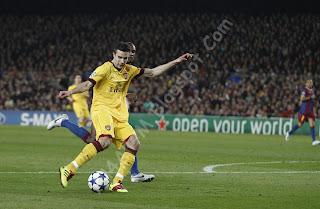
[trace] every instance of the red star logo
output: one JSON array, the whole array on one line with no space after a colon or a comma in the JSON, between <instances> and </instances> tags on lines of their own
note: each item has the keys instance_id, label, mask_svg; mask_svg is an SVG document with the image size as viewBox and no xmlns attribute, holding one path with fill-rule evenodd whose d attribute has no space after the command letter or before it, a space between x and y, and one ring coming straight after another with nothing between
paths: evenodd
<instances>
[{"instance_id":1,"label":"red star logo","mask_svg":"<svg viewBox=\"0 0 320 209\"><path fill-rule=\"evenodd\" d=\"M166 127L169 123L169 121L167 121L163 118L165 117L163 115L159 121L156 120L155 122L158 124L158 130L166 130Z\"/></svg>"}]
</instances>

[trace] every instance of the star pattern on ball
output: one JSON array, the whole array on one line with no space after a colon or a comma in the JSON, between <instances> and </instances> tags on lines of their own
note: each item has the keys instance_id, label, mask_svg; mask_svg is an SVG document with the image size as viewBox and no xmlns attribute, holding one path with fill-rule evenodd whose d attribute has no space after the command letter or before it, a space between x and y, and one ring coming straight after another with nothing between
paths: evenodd
<instances>
[{"instance_id":1,"label":"star pattern on ball","mask_svg":"<svg viewBox=\"0 0 320 209\"><path fill-rule=\"evenodd\" d=\"M96 179L92 179L89 181L93 186L96 182Z\"/></svg>"},{"instance_id":2,"label":"star pattern on ball","mask_svg":"<svg viewBox=\"0 0 320 209\"><path fill-rule=\"evenodd\" d=\"M105 185L97 185L100 187L99 190L104 190L105 189Z\"/></svg>"},{"instance_id":3,"label":"star pattern on ball","mask_svg":"<svg viewBox=\"0 0 320 209\"><path fill-rule=\"evenodd\" d=\"M100 178L105 179L106 177L104 173L100 173L100 176L97 178Z\"/></svg>"}]
</instances>

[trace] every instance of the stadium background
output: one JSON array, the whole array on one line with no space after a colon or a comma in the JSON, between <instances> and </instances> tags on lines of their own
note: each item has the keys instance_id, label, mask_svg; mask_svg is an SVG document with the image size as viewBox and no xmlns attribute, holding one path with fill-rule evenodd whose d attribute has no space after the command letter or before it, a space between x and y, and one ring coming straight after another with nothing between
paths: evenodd
<instances>
[{"instance_id":1,"label":"stadium background","mask_svg":"<svg viewBox=\"0 0 320 209\"><path fill-rule=\"evenodd\" d=\"M120 40L131 41L138 47L134 64L138 66L153 67L171 60L186 51L197 53L204 62L197 62L199 69L182 89L182 93L170 103L163 105L166 95L176 83L182 72L188 68L187 62L159 78L134 80L131 86L133 91L139 95L139 101L130 105L130 113L137 113L206 116L264 118L277 117L296 118L299 110L299 94L304 85L306 76L313 76L315 94L318 95L320 71L319 41L320 23L317 9L314 5L315 1L304 2L290 1L236 1L196 1L163 1L159 2L137 1L126 1L121 3L101 1L56 1L52 2L30 1L1 1L1 24L3 28L1 33L0 100L0 108L5 118L9 118L7 110L23 111L45 111L60 112L71 111L71 106L68 102L57 98L58 91L65 89L73 82L74 75L81 74L84 80L99 65L112 57L111 48L113 43ZM214 50L208 51L204 45L203 38L215 32L223 20L229 20L233 24ZM315 104L315 114L320 116L318 99ZM21 124L21 120L14 123Z\"/></svg>"}]
</instances>

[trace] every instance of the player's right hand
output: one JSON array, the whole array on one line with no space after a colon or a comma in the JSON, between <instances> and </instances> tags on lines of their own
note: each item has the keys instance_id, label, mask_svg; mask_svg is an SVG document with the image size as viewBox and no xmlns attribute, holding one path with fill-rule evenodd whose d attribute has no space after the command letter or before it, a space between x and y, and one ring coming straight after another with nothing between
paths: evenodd
<instances>
[{"instance_id":1,"label":"player's right hand","mask_svg":"<svg viewBox=\"0 0 320 209\"><path fill-rule=\"evenodd\" d=\"M59 94L59 98L64 98L70 96L70 95L69 91L60 91Z\"/></svg>"},{"instance_id":2,"label":"player's right hand","mask_svg":"<svg viewBox=\"0 0 320 209\"><path fill-rule=\"evenodd\" d=\"M181 56L174 61L177 63L179 63L188 59L188 58L193 56L193 54L187 53Z\"/></svg>"}]
</instances>

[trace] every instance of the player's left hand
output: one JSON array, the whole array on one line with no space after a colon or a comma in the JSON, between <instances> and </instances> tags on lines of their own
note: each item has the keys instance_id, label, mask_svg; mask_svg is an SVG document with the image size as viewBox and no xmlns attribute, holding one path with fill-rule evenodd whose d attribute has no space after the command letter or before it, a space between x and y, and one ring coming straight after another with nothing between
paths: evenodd
<instances>
[{"instance_id":1,"label":"player's left hand","mask_svg":"<svg viewBox=\"0 0 320 209\"><path fill-rule=\"evenodd\" d=\"M315 95L313 93L311 96L312 99L315 99Z\"/></svg>"},{"instance_id":2,"label":"player's left hand","mask_svg":"<svg viewBox=\"0 0 320 209\"><path fill-rule=\"evenodd\" d=\"M177 63L179 63L188 59L188 58L193 56L193 54L187 53L181 56L174 61Z\"/></svg>"}]
</instances>

